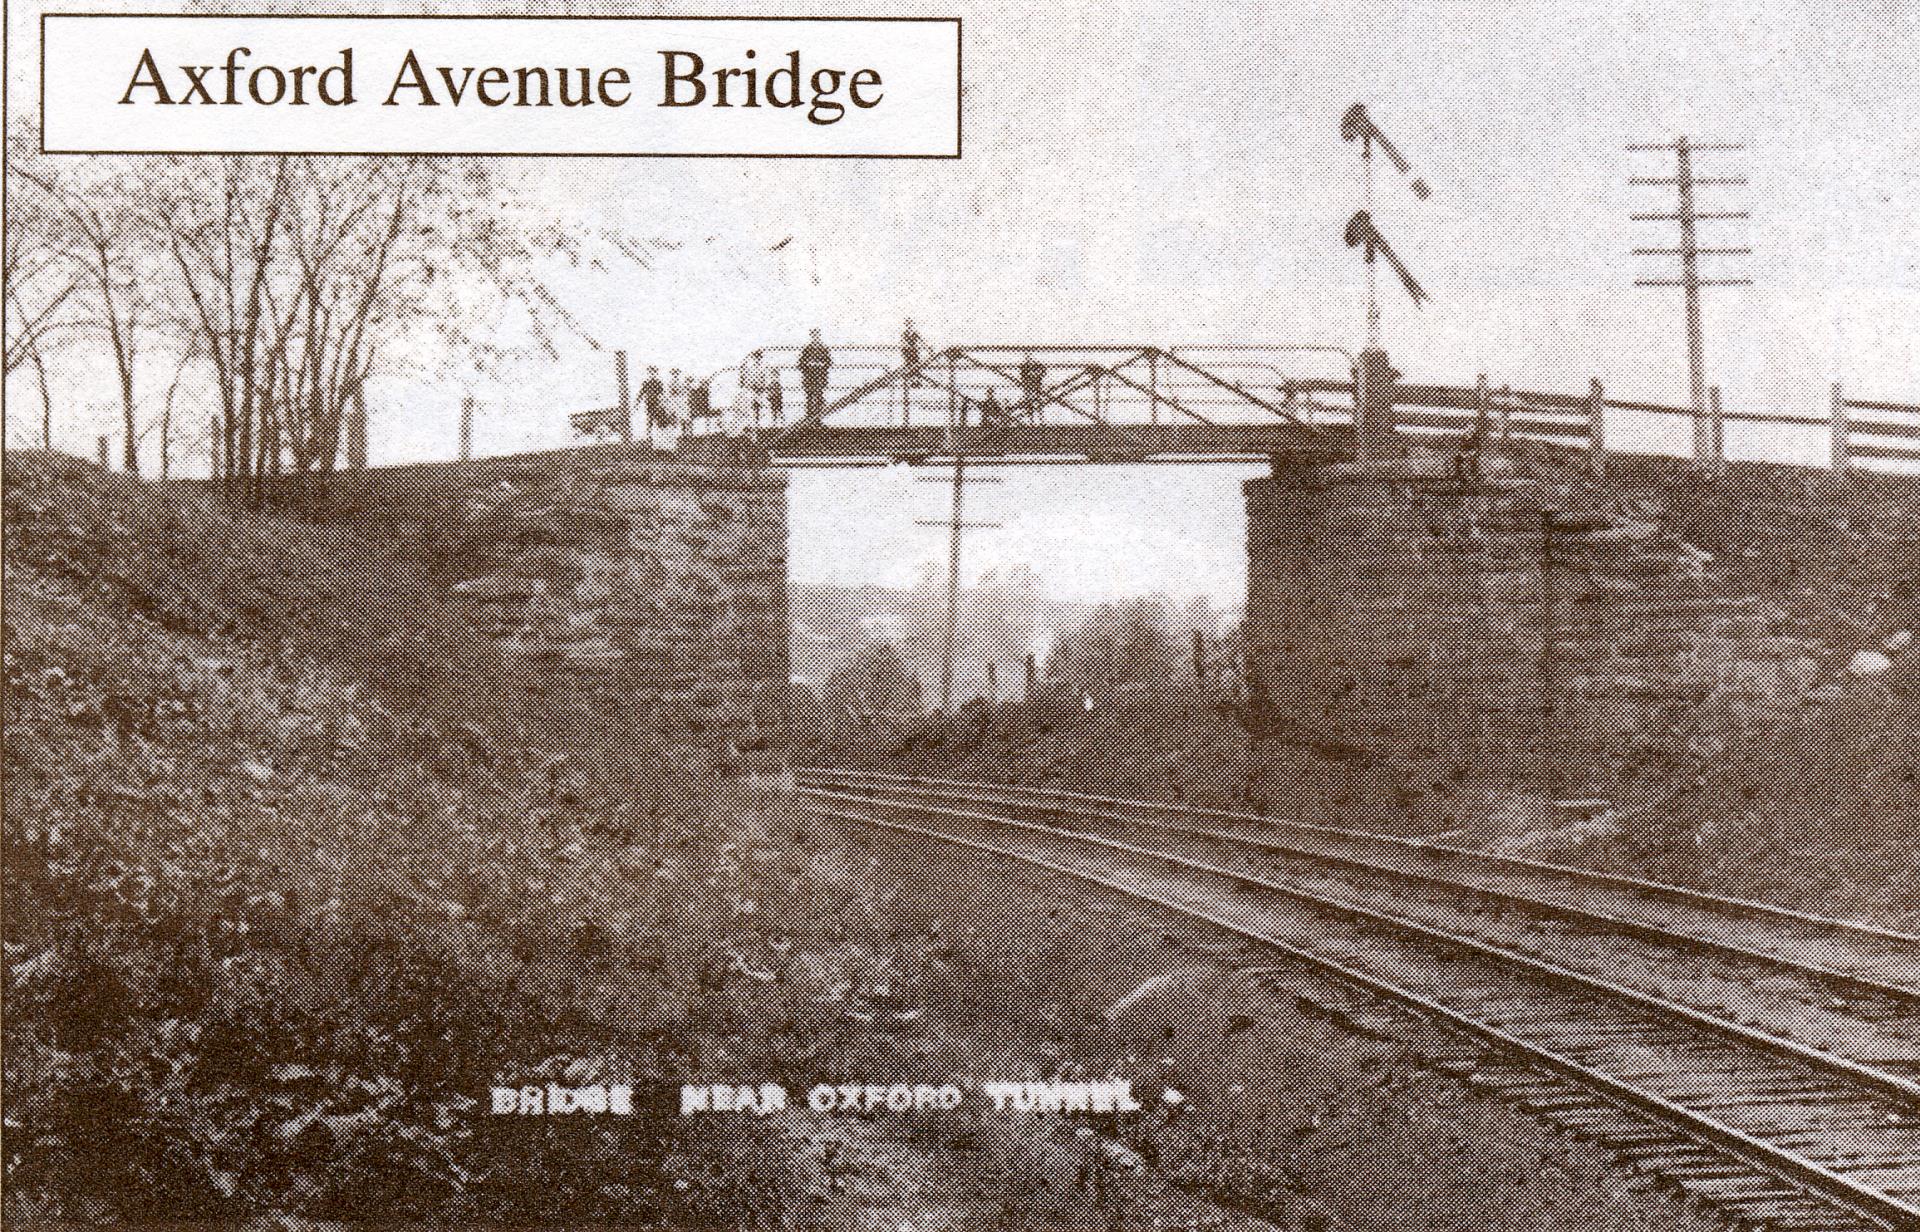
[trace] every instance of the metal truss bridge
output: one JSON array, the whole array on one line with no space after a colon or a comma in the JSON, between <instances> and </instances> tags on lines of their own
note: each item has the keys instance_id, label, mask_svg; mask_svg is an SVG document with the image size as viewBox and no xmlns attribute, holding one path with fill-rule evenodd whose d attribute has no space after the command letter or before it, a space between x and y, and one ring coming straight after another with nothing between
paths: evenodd
<instances>
[{"instance_id":1,"label":"metal truss bridge","mask_svg":"<svg viewBox=\"0 0 1920 1232\"><path fill-rule=\"evenodd\" d=\"M834 362L816 414L808 415L795 347L767 349L790 423L767 434L766 443L776 464L791 466L852 466L951 459L1099 463L1241 463L1290 454L1344 454L1351 450L1351 358L1338 348L1295 346L1179 346L1097 344L956 346L927 352L910 365L897 345L832 347Z\"/></svg>"}]
</instances>

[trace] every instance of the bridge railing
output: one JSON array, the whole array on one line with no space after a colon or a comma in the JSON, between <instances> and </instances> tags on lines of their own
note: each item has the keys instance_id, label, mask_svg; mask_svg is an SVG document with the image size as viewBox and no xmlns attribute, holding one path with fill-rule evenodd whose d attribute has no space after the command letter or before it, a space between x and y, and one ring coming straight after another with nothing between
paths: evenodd
<instances>
[{"instance_id":1,"label":"bridge railing","mask_svg":"<svg viewBox=\"0 0 1920 1232\"><path fill-rule=\"evenodd\" d=\"M930 352L916 365L907 365L898 347L855 345L832 348L834 361L822 398L822 422L839 427L940 426L950 419L979 424L983 418L1030 425L1194 423L1271 423L1277 418L1305 423L1348 416L1345 353L1326 348L1285 347L1017 346L954 347ZM805 391L798 369L798 347L765 350L788 422L806 414ZM1337 356L1342 378L1318 380L1325 394L1309 397L1302 381L1303 357L1316 357L1322 370Z\"/></svg>"},{"instance_id":2,"label":"bridge railing","mask_svg":"<svg viewBox=\"0 0 1920 1232\"><path fill-rule=\"evenodd\" d=\"M821 423L842 428L937 427L991 422L1019 426L1166 424L1267 425L1288 421L1312 428L1348 428L1353 422L1352 356L1339 348L1278 345L1157 346L1142 344L956 346L927 351L911 366L896 344L833 345L833 366L820 399ZM1725 465L1728 430L1789 441L1798 454L1817 450L1824 433L1834 468L1920 469L1920 405L1846 396L1836 384L1825 415L1723 410L1717 388L1701 418L1687 407L1606 397L1598 380L1583 394L1494 387L1483 377L1470 387L1402 382L1396 389L1395 424L1406 436L1439 444L1473 438L1523 440L1604 459L1609 450L1689 456L1707 470ZM798 366L799 347L774 347L761 352L769 372L761 402L761 427L790 427L804 420L809 406ZM731 370L714 383L715 404L732 411L755 401ZM779 387L777 418L766 394Z\"/></svg>"}]
</instances>

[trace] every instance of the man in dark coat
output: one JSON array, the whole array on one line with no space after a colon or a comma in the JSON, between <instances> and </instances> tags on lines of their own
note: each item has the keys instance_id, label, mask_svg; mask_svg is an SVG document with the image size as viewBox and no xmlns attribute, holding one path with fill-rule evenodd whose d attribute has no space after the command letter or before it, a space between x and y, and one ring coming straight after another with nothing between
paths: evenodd
<instances>
[{"instance_id":1,"label":"man in dark coat","mask_svg":"<svg viewBox=\"0 0 1920 1232\"><path fill-rule=\"evenodd\" d=\"M901 384L902 426L909 424L911 401L913 387L919 383L924 347L923 340L910 318L905 321L901 337L901 350L903 374Z\"/></svg>"},{"instance_id":2,"label":"man in dark coat","mask_svg":"<svg viewBox=\"0 0 1920 1232\"><path fill-rule=\"evenodd\" d=\"M1021 412L1030 418L1037 413L1042 403L1046 368L1029 352L1019 367L1018 372L1023 392Z\"/></svg>"},{"instance_id":3,"label":"man in dark coat","mask_svg":"<svg viewBox=\"0 0 1920 1232\"><path fill-rule=\"evenodd\" d=\"M664 405L665 388L659 378L658 368L649 366L647 378L640 387L640 395L647 421L650 440L655 429L666 427L671 422Z\"/></svg>"},{"instance_id":4,"label":"man in dark coat","mask_svg":"<svg viewBox=\"0 0 1920 1232\"><path fill-rule=\"evenodd\" d=\"M806 404L806 415L809 420L818 420L824 415L825 392L832 361L830 353L822 341L820 329L810 330L810 340L802 349L798 358Z\"/></svg>"}]
</instances>

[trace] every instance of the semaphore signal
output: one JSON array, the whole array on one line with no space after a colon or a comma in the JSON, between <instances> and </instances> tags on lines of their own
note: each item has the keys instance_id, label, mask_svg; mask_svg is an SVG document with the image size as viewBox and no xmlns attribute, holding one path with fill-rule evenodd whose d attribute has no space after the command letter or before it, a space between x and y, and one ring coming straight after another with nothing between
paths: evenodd
<instances>
[{"instance_id":1,"label":"semaphore signal","mask_svg":"<svg viewBox=\"0 0 1920 1232\"><path fill-rule=\"evenodd\" d=\"M1397 148L1373 122L1363 103L1355 103L1342 118L1341 136L1348 141L1359 139L1363 142L1363 157L1370 157L1371 147L1376 144L1386 153L1399 172L1410 177L1410 187L1418 199L1426 200L1432 191L1423 179L1412 176L1410 164Z\"/></svg>"},{"instance_id":2,"label":"semaphore signal","mask_svg":"<svg viewBox=\"0 0 1920 1232\"><path fill-rule=\"evenodd\" d=\"M1409 161L1373 121L1364 104L1354 103L1343 116L1340 128L1343 139L1362 143L1362 206L1348 222L1345 235L1347 245L1365 249L1367 350L1380 350L1380 317L1375 274L1375 255L1384 255L1417 307L1431 298L1391 248L1374 224L1375 200L1373 173L1373 150L1378 145L1401 174L1409 178L1414 197L1425 201L1432 193L1425 180L1413 175Z\"/></svg>"},{"instance_id":3,"label":"semaphore signal","mask_svg":"<svg viewBox=\"0 0 1920 1232\"><path fill-rule=\"evenodd\" d=\"M1371 265L1377 253L1383 256L1398 276L1411 299L1418 307L1431 297L1417 281L1409 270L1374 226L1369 213L1363 210L1354 214L1347 225L1345 240L1349 247L1366 246L1366 261Z\"/></svg>"}]
</instances>

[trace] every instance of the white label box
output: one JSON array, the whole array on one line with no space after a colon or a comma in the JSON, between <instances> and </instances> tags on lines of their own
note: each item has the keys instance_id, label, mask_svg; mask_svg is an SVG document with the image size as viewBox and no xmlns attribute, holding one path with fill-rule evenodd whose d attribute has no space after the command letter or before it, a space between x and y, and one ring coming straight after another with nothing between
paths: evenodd
<instances>
[{"instance_id":1,"label":"white label box","mask_svg":"<svg viewBox=\"0 0 1920 1232\"><path fill-rule=\"evenodd\" d=\"M49 153L218 153L747 157L960 157L962 22L957 18L466 17L143 15L65 13L44 15L42 70L43 149Z\"/></svg>"}]
</instances>

